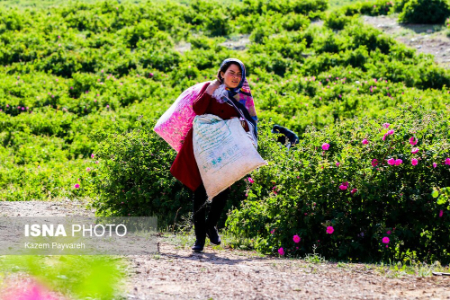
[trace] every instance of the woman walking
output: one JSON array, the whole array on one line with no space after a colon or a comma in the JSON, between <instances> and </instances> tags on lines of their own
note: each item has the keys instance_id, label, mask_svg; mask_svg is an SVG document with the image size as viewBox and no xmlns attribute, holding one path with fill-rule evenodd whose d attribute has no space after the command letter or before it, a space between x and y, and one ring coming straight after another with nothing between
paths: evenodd
<instances>
[{"instance_id":1,"label":"woman walking","mask_svg":"<svg viewBox=\"0 0 450 300\"><path fill-rule=\"evenodd\" d=\"M193 105L194 112L198 115L207 114L213 114L225 120L235 117L241 117L238 108L246 118L241 123L246 132L250 131L247 122L252 124L256 134L256 125L257 119L253 99L246 83L246 72L244 64L240 60L231 58L223 61L220 67L217 75L217 79L210 83L205 84L198 97L194 100ZM194 155L192 138L193 134L193 129L191 129L185 138L184 143L175 160L170 170L173 176L174 176L194 192L194 214L193 216L196 241L192 249L197 252L203 251L206 235L210 239L211 243L219 245L221 242L216 225L228 198L229 189L227 189L213 198L209 214L205 221L205 204L207 196ZM231 100L234 105L229 103ZM217 92L216 90L221 87Z\"/></svg>"}]
</instances>

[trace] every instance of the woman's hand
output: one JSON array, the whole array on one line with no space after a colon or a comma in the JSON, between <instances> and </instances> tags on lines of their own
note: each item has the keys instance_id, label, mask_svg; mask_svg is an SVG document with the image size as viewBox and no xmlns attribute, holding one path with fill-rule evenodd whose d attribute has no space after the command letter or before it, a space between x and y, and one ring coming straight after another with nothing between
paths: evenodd
<instances>
[{"instance_id":1,"label":"woman's hand","mask_svg":"<svg viewBox=\"0 0 450 300\"><path fill-rule=\"evenodd\" d=\"M207 87L206 92L207 93L210 95L212 95L214 92L221 84L216 78L211 84Z\"/></svg>"}]
</instances>

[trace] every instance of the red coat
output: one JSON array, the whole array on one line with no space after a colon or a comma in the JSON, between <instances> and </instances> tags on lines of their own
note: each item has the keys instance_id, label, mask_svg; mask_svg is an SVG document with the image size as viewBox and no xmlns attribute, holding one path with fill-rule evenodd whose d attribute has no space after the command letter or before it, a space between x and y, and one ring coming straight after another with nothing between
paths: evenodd
<instances>
[{"instance_id":1,"label":"red coat","mask_svg":"<svg viewBox=\"0 0 450 300\"><path fill-rule=\"evenodd\" d=\"M202 183L201 177L195 158L193 150L193 129L191 128L186 137L183 145L170 169L171 174L194 192ZM229 119L233 117L238 117L240 116L234 107L226 103L220 103L205 92L210 83L206 83L203 87L198 97L193 101L193 110L197 115L208 114L212 114L218 116L223 119ZM248 126L245 124L245 130L249 131Z\"/></svg>"}]
</instances>

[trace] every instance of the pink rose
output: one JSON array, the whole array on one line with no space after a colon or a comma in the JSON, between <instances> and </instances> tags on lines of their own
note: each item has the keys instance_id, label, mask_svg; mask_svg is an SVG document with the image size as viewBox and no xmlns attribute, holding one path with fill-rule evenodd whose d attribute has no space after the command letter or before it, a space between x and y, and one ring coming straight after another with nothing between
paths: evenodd
<instances>
[{"instance_id":1,"label":"pink rose","mask_svg":"<svg viewBox=\"0 0 450 300\"><path fill-rule=\"evenodd\" d=\"M446 158L445 163L445 165L450 165L450 158Z\"/></svg>"},{"instance_id":2,"label":"pink rose","mask_svg":"<svg viewBox=\"0 0 450 300\"><path fill-rule=\"evenodd\" d=\"M409 143L414 146L418 143L418 139L417 141L414 137L412 137L409 139Z\"/></svg>"},{"instance_id":3,"label":"pink rose","mask_svg":"<svg viewBox=\"0 0 450 300\"><path fill-rule=\"evenodd\" d=\"M403 161L400 159L396 159L395 162L396 167L397 166L401 165Z\"/></svg>"},{"instance_id":4,"label":"pink rose","mask_svg":"<svg viewBox=\"0 0 450 300\"><path fill-rule=\"evenodd\" d=\"M357 192L357 189L355 188L351 190L351 194L353 194Z\"/></svg>"},{"instance_id":5,"label":"pink rose","mask_svg":"<svg viewBox=\"0 0 450 300\"><path fill-rule=\"evenodd\" d=\"M336 166L339 166L341 164L338 162L336 162Z\"/></svg>"},{"instance_id":6,"label":"pink rose","mask_svg":"<svg viewBox=\"0 0 450 300\"><path fill-rule=\"evenodd\" d=\"M343 185L341 185L338 187L342 190L347 190L347 186Z\"/></svg>"},{"instance_id":7,"label":"pink rose","mask_svg":"<svg viewBox=\"0 0 450 300\"><path fill-rule=\"evenodd\" d=\"M285 253L283 248L282 247L278 249L278 253L283 256Z\"/></svg>"},{"instance_id":8,"label":"pink rose","mask_svg":"<svg viewBox=\"0 0 450 300\"><path fill-rule=\"evenodd\" d=\"M373 159L371 163L373 167L377 166L378 164L378 163L377 159Z\"/></svg>"},{"instance_id":9,"label":"pink rose","mask_svg":"<svg viewBox=\"0 0 450 300\"><path fill-rule=\"evenodd\" d=\"M394 158L389 158L391 159L387 159L389 160L387 161L389 165L395 165L396 162Z\"/></svg>"},{"instance_id":10,"label":"pink rose","mask_svg":"<svg viewBox=\"0 0 450 300\"><path fill-rule=\"evenodd\" d=\"M78 189L80 186L78 183L74 185L75 186L73 187Z\"/></svg>"},{"instance_id":11,"label":"pink rose","mask_svg":"<svg viewBox=\"0 0 450 300\"><path fill-rule=\"evenodd\" d=\"M419 152L419 148L413 148L411 152L413 154L417 154Z\"/></svg>"},{"instance_id":12,"label":"pink rose","mask_svg":"<svg viewBox=\"0 0 450 300\"><path fill-rule=\"evenodd\" d=\"M384 141L385 141L388 134L384 134L383 138L381 139Z\"/></svg>"},{"instance_id":13,"label":"pink rose","mask_svg":"<svg viewBox=\"0 0 450 300\"><path fill-rule=\"evenodd\" d=\"M334 232L334 228L332 226L328 226L326 230L327 235L328 234L332 234Z\"/></svg>"},{"instance_id":14,"label":"pink rose","mask_svg":"<svg viewBox=\"0 0 450 300\"><path fill-rule=\"evenodd\" d=\"M293 237L293 241L296 243L298 243L302 240L301 239L298 235L294 235Z\"/></svg>"},{"instance_id":15,"label":"pink rose","mask_svg":"<svg viewBox=\"0 0 450 300\"><path fill-rule=\"evenodd\" d=\"M390 124L389 123L385 123L384 122L383 127L387 129L388 127L389 129Z\"/></svg>"},{"instance_id":16,"label":"pink rose","mask_svg":"<svg viewBox=\"0 0 450 300\"><path fill-rule=\"evenodd\" d=\"M437 167L437 163L433 163L432 165L434 169L435 168Z\"/></svg>"},{"instance_id":17,"label":"pink rose","mask_svg":"<svg viewBox=\"0 0 450 300\"><path fill-rule=\"evenodd\" d=\"M439 215L439 217L442 217L443 215L443 210L440 210Z\"/></svg>"},{"instance_id":18,"label":"pink rose","mask_svg":"<svg viewBox=\"0 0 450 300\"><path fill-rule=\"evenodd\" d=\"M412 165L415 166L418 164L418 160L415 158L414 157L411 161Z\"/></svg>"},{"instance_id":19,"label":"pink rose","mask_svg":"<svg viewBox=\"0 0 450 300\"><path fill-rule=\"evenodd\" d=\"M389 231L388 229L387 234L390 235L391 233L390 229Z\"/></svg>"},{"instance_id":20,"label":"pink rose","mask_svg":"<svg viewBox=\"0 0 450 300\"><path fill-rule=\"evenodd\" d=\"M367 139L363 139L362 141L362 145L363 144L365 145L369 143Z\"/></svg>"},{"instance_id":21,"label":"pink rose","mask_svg":"<svg viewBox=\"0 0 450 300\"><path fill-rule=\"evenodd\" d=\"M248 179L249 183L253 184L254 182L254 181L250 176Z\"/></svg>"},{"instance_id":22,"label":"pink rose","mask_svg":"<svg viewBox=\"0 0 450 300\"><path fill-rule=\"evenodd\" d=\"M391 241L390 240L388 237L383 237L382 242L382 243L387 244Z\"/></svg>"},{"instance_id":23,"label":"pink rose","mask_svg":"<svg viewBox=\"0 0 450 300\"><path fill-rule=\"evenodd\" d=\"M322 146L322 149L326 151L327 150L329 149L330 145L328 143L324 143Z\"/></svg>"},{"instance_id":24,"label":"pink rose","mask_svg":"<svg viewBox=\"0 0 450 300\"><path fill-rule=\"evenodd\" d=\"M394 134L394 130L390 130L386 133L389 135L390 135Z\"/></svg>"}]
</instances>

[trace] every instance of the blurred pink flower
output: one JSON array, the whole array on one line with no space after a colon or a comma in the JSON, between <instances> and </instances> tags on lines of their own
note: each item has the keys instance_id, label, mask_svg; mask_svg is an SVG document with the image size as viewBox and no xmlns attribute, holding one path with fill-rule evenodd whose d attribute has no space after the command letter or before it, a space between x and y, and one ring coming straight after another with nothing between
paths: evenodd
<instances>
[{"instance_id":1,"label":"blurred pink flower","mask_svg":"<svg viewBox=\"0 0 450 300\"><path fill-rule=\"evenodd\" d=\"M395 165L398 166L402 164L404 162L400 159L396 159L395 161Z\"/></svg>"},{"instance_id":2,"label":"blurred pink flower","mask_svg":"<svg viewBox=\"0 0 450 300\"><path fill-rule=\"evenodd\" d=\"M384 141L385 141L388 134L384 134L383 138L381 139Z\"/></svg>"},{"instance_id":3,"label":"blurred pink flower","mask_svg":"<svg viewBox=\"0 0 450 300\"><path fill-rule=\"evenodd\" d=\"M336 162L336 166L339 166L341 164L338 162Z\"/></svg>"},{"instance_id":4,"label":"blurred pink flower","mask_svg":"<svg viewBox=\"0 0 450 300\"><path fill-rule=\"evenodd\" d=\"M341 185L338 187L342 190L347 190L347 186L343 185Z\"/></svg>"},{"instance_id":5,"label":"blurred pink flower","mask_svg":"<svg viewBox=\"0 0 450 300\"><path fill-rule=\"evenodd\" d=\"M419 152L419 148L413 148L411 152L413 154L417 154Z\"/></svg>"},{"instance_id":6,"label":"blurred pink flower","mask_svg":"<svg viewBox=\"0 0 450 300\"><path fill-rule=\"evenodd\" d=\"M283 248L282 247L278 249L278 253L283 256L285 253Z\"/></svg>"},{"instance_id":7,"label":"blurred pink flower","mask_svg":"<svg viewBox=\"0 0 450 300\"><path fill-rule=\"evenodd\" d=\"M254 182L254 181L250 176L248 179L249 183L253 184Z\"/></svg>"},{"instance_id":8,"label":"blurred pink flower","mask_svg":"<svg viewBox=\"0 0 450 300\"><path fill-rule=\"evenodd\" d=\"M341 184L347 187L349 186L349 183L348 182L344 182Z\"/></svg>"},{"instance_id":9,"label":"blurred pink flower","mask_svg":"<svg viewBox=\"0 0 450 300\"><path fill-rule=\"evenodd\" d=\"M390 229L389 231L388 229L387 234L390 235L391 233Z\"/></svg>"},{"instance_id":10,"label":"blurred pink flower","mask_svg":"<svg viewBox=\"0 0 450 300\"><path fill-rule=\"evenodd\" d=\"M383 237L382 242L382 243L387 244L391 241L390 240L388 237Z\"/></svg>"},{"instance_id":11,"label":"blurred pink flower","mask_svg":"<svg viewBox=\"0 0 450 300\"><path fill-rule=\"evenodd\" d=\"M442 217L443 215L443 210L440 210L439 215L439 217Z\"/></svg>"},{"instance_id":12,"label":"blurred pink flower","mask_svg":"<svg viewBox=\"0 0 450 300\"><path fill-rule=\"evenodd\" d=\"M334 232L334 228L332 226L328 226L326 230L327 235L328 234L332 234Z\"/></svg>"},{"instance_id":13,"label":"blurred pink flower","mask_svg":"<svg viewBox=\"0 0 450 300\"><path fill-rule=\"evenodd\" d=\"M73 187L78 189L80 186L78 183L74 185L75 186Z\"/></svg>"},{"instance_id":14,"label":"blurred pink flower","mask_svg":"<svg viewBox=\"0 0 450 300\"><path fill-rule=\"evenodd\" d=\"M329 149L330 145L328 143L324 143L322 146L322 149L326 151L327 150Z\"/></svg>"},{"instance_id":15,"label":"blurred pink flower","mask_svg":"<svg viewBox=\"0 0 450 300\"><path fill-rule=\"evenodd\" d=\"M93 154L91 154L91 158L94 158L96 156Z\"/></svg>"},{"instance_id":16,"label":"blurred pink flower","mask_svg":"<svg viewBox=\"0 0 450 300\"><path fill-rule=\"evenodd\" d=\"M363 144L365 145L369 143L367 139L363 139L362 141L362 145Z\"/></svg>"},{"instance_id":17,"label":"blurred pink flower","mask_svg":"<svg viewBox=\"0 0 450 300\"><path fill-rule=\"evenodd\" d=\"M355 188L351 190L351 194L353 194L357 192L357 189Z\"/></svg>"},{"instance_id":18,"label":"blurred pink flower","mask_svg":"<svg viewBox=\"0 0 450 300\"><path fill-rule=\"evenodd\" d=\"M386 133L389 135L390 135L394 134L394 130L390 130Z\"/></svg>"},{"instance_id":19,"label":"blurred pink flower","mask_svg":"<svg viewBox=\"0 0 450 300\"><path fill-rule=\"evenodd\" d=\"M87 167L86 170L88 172L92 171L91 170L91 168Z\"/></svg>"},{"instance_id":20,"label":"blurred pink flower","mask_svg":"<svg viewBox=\"0 0 450 300\"><path fill-rule=\"evenodd\" d=\"M302 240L301 239L298 235L294 235L293 237L293 241L296 243L298 243Z\"/></svg>"},{"instance_id":21,"label":"blurred pink flower","mask_svg":"<svg viewBox=\"0 0 450 300\"><path fill-rule=\"evenodd\" d=\"M387 129L388 127L389 129L390 124L389 123L385 123L384 122L383 127Z\"/></svg>"},{"instance_id":22,"label":"blurred pink flower","mask_svg":"<svg viewBox=\"0 0 450 300\"><path fill-rule=\"evenodd\" d=\"M394 158L389 158L391 159L387 159L389 160L387 161L389 165L395 165L396 162Z\"/></svg>"},{"instance_id":23,"label":"blurred pink flower","mask_svg":"<svg viewBox=\"0 0 450 300\"><path fill-rule=\"evenodd\" d=\"M409 140L409 143L414 146L418 143L418 140L413 137L412 136Z\"/></svg>"},{"instance_id":24,"label":"blurred pink flower","mask_svg":"<svg viewBox=\"0 0 450 300\"><path fill-rule=\"evenodd\" d=\"M378 164L378 163L377 159L373 159L371 163L373 167L377 166Z\"/></svg>"},{"instance_id":25,"label":"blurred pink flower","mask_svg":"<svg viewBox=\"0 0 450 300\"><path fill-rule=\"evenodd\" d=\"M7 300L58 300L59 298L52 296L48 290L44 287L37 283L33 282L31 284L29 283L24 286L20 288L16 287L12 289L6 289L6 293L2 294L2 299Z\"/></svg>"},{"instance_id":26,"label":"blurred pink flower","mask_svg":"<svg viewBox=\"0 0 450 300\"><path fill-rule=\"evenodd\" d=\"M418 160L415 158L414 157L411 161L412 165L415 166L418 164Z\"/></svg>"},{"instance_id":27,"label":"blurred pink flower","mask_svg":"<svg viewBox=\"0 0 450 300\"><path fill-rule=\"evenodd\" d=\"M450 158L446 158L445 163L445 165L450 165Z\"/></svg>"},{"instance_id":28,"label":"blurred pink flower","mask_svg":"<svg viewBox=\"0 0 450 300\"><path fill-rule=\"evenodd\" d=\"M270 234L271 233L272 234L274 234L275 230L276 229L271 230Z\"/></svg>"},{"instance_id":29,"label":"blurred pink flower","mask_svg":"<svg viewBox=\"0 0 450 300\"><path fill-rule=\"evenodd\" d=\"M437 167L437 163L434 162L432 165L434 169L435 168Z\"/></svg>"},{"instance_id":30,"label":"blurred pink flower","mask_svg":"<svg viewBox=\"0 0 450 300\"><path fill-rule=\"evenodd\" d=\"M272 189L274 194L277 194L277 188L275 185Z\"/></svg>"}]
</instances>

